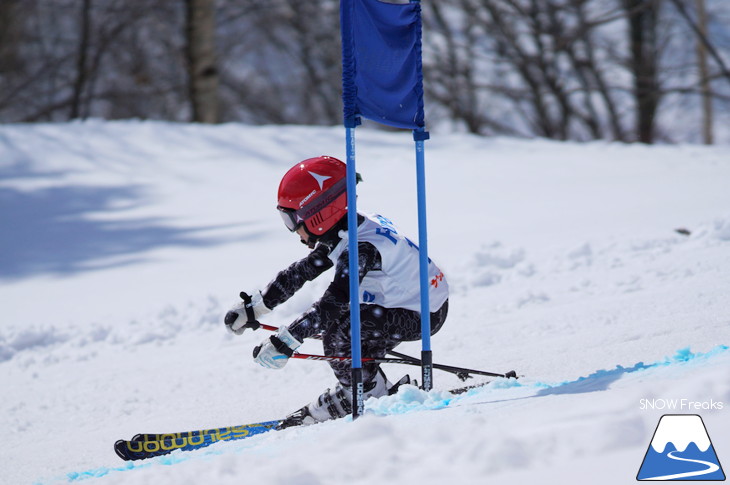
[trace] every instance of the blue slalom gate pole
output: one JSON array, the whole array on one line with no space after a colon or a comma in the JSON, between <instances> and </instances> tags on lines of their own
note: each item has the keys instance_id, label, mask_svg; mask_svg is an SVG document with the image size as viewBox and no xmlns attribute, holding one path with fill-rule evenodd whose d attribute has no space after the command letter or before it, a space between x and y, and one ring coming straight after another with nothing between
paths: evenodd
<instances>
[{"instance_id":1,"label":"blue slalom gate pole","mask_svg":"<svg viewBox=\"0 0 730 485\"><path fill-rule=\"evenodd\" d=\"M356 187L355 142L355 127L346 126L346 153L347 161L346 165L348 217L349 284L350 306L352 373L352 384L353 420L364 413L364 407L362 373L361 338L359 292L359 267L357 227Z\"/></svg>"},{"instance_id":2,"label":"blue slalom gate pole","mask_svg":"<svg viewBox=\"0 0 730 485\"><path fill-rule=\"evenodd\" d=\"M421 307L421 330L422 350L421 354L422 366L422 388L427 391L433 389L433 362L431 344L430 306L429 292L430 284L428 270L429 261L428 252L426 201L425 166L424 141L429 138L429 134L422 127L413 131L416 151L417 197L419 244L420 285Z\"/></svg>"},{"instance_id":3,"label":"blue slalom gate pole","mask_svg":"<svg viewBox=\"0 0 730 485\"><path fill-rule=\"evenodd\" d=\"M340 9L340 17L342 41L343 76L343 105L344 125L346 129L346 171L347 183L349 272L351 355L352 359L351 368L352 401L353 405L352 417L355 419L364 413L362 369L359 291L359 263L357 229L356 185L357 181L355 150L355 128L359 123L356 97L354 44L353 31L353 0L341 0Z\"/></svg>"}]
</instances>

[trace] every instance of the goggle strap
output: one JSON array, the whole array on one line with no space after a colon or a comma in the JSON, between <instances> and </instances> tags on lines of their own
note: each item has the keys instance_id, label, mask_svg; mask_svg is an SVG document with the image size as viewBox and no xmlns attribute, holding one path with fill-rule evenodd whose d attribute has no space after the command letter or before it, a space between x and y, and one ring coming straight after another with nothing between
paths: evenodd
<instances>
[{"instance_id":1,"label":"goggle strap","mask_svg":"<svg viewBox=\"0 0 730 485\"><path fill-rule=\"evenodd\" d=\"M322 193L310 203L294 212L295 220L305 221L319 212L328 205L335 201L339 196L346 192L347 186L347 182L346 178L342 178L327 190Z\"/></svg>"}]
</instances>

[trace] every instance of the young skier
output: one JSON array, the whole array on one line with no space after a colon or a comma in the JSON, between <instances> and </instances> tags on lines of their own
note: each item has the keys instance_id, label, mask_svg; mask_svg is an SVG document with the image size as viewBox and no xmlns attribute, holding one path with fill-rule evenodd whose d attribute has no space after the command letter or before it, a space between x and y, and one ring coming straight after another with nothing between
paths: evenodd
<instances>
[{"instance_id":1,"label":"young skier","mask_svg":"<svg viewBox=\"0 0 730 485\"><path fill-rule=\"evenodd\" d=\"M289 358L305 339L321 334L325 356L349 356L351 348L346 179L346 165L333 157L322 156L304 160L293 167L284 175L278 189L278 210L287 228L298 236L311 250L308 256L280 272L263 290L251 293L251 302L237 304L226 314L225 323L229 330L239 335L244 331L248 319L247 308L257 319L288 299L307 282L314 279L330 268L335 267L333 280L319 301L288 326L281 327L276 335L267 339L254 349L254 360L265 368L278 369L284 367ZM403 341L412 341L421 339L419 259L417 246L397 231L391 222L383 216L357 213L362 355L366 357L383 357ZM351 362L329 361L338 382L334 390L327 390L317 399L288 417L284 426L314 423L346 416L352 409ZM448 308L448 284L441 270L430 260L429 265L431 334L436 333L444 324ZM364 399L386 395L392 386L377 363L364 363L362 367L364 390Z\"/></svg>"}]
</instances>

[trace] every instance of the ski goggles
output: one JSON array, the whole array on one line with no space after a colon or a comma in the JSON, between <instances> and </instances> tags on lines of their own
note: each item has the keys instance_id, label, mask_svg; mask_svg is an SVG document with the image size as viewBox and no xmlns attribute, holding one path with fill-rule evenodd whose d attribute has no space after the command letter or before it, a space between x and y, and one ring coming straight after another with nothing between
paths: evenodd
<instances>
[{"instance_id":1,"label":"ski goggles","mask_svg":"<svg viewBox=\"0 0 730 485\"><path fill-rule=\"evenodd\" d=\"M300 227L310 218L335 201L340 196L346 192L347 182L344 177L327 190L323 192L307 205L297 210L280 206L276 206L285 225L289 231L294 232Z\"/></svg>"},{"instance_id":2,"label":"ski goggles","mask_svg":"<svg viewBox=\"0 0 730 485\"><path fill-rule=\"evenodd\" d=\"M297 214L297 211L279 206L277 206L279 213L282 218L287 229L292 232L296 231L304 222L304 220L300 219Z\"/></svg>"}]
</instances>

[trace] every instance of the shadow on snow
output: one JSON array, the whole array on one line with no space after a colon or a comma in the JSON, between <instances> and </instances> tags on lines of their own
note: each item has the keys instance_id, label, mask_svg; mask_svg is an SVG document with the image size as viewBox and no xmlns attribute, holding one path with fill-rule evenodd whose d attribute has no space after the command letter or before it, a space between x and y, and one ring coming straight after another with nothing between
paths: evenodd
<instances>
[{"instance_id":1,"label":"shadow on snow","mask_svg":"<svg viewBox=\"0 0 730 485\"><path fill-rule=\"evenodd\" d=\"M215 238L204 233L222 226L187 228L172 227L159 218L114 219L107 216L141 205L142 191L140 187L128 187L67 186L24 191L0 186L0 279L11 279L45 273L66 274L81 271L105 268L141 260L141 252L162 247L205 247L227 242L227 238ZM259 237L261 233L252 233L247 237ZM116 257L113 263L102 259Z\"/></svg>"}]
</instances>

